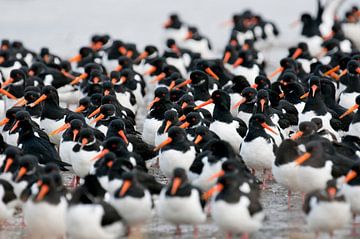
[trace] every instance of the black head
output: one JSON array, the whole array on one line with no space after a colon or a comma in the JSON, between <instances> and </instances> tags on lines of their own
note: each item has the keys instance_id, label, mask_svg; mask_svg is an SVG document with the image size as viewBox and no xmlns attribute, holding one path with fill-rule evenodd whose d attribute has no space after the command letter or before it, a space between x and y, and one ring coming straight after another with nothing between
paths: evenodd
<instances>
[{"instance_id":1,"label":"black head","mask_svg":"<svg viewBox=\"0 0 360 239\"><path fill-rule=\"evenodd\" d=\"M80 142L83 146L94 142L95 141L96 141L93 130L89 128L82 128L80 131L79 135L79 139L78 142Z\"/></svg>"},{"instance_id":2,"label":"black head","mask_svg":"<svg viewBox=\"0 0 360 239\"><path fill-rule=\"evenodd\" d=\"M169 100L170 96L168 88L164 87L158 87L155 91L154 96L157 97L161 99L165 99Z\"/></svg>"},{"instance_id":3,"label":"black head","mask_svg":"<svg viewBox=\"0 0 360 239\"><path fill-rule=\"evenodd\" d=\"M216 104L227 106L228 106L229 109L230 103L230 98L229 94L222 90L217 90L212 93L211 98L216 106Z\"/></svg>"},{"instance_id":4,"label":"black head","mask_svg":"<svg viewBox=\"0 0 360 239\"><path fill-rule=\"evenodd\" d=\"M185 130L179 127L175 126L171 128L170 128L168 132L168 137L170 137L174 142L186 139L186 134Z\"/></svg>"},{"instance_id":5,"label":"black head","mask_svg":"<svg viewBox=\"0 0 360 239\"><path fill-rule=\"evenodd\" d=\"M106 104L102 105L100 109L100 113L104 115L105 117L106 118L115 114L115 110L116 110L114 105L110 104Z\"/></svg>"},{"instance_id":6,"label":"black head","mask_svg":"<svg viewBox=\"0 0 360 239\"><path fill-rule=\"evenodd\" d=\"M301 122L299 126L299 130L305 135L309 135L315 133L317 129L317 127L315 123L307 121L303 121L305 122Z\"/></svg>"},{"instance_id":7,"label":"black head","mask_svg":"<svg viewBox=\"0 0 360 239\"><path fill-rule=\"evenodd\" d=\"M310 88L309 97L315 97L316 94L321 92L321 87L320 78L316 76L312 76L309 81Z\"/></svg>"},{"instance_id":8,"label":"black head","mask_svg":"<svg viewBox=\"0 0 360 239\"><path fill-rule=\"evenodd\" d=\"M116 131L117 132L121 130L125 131L125 124L123 120L121 119L115 119L111 121L108 127L110 128L108 129L112 129Z\"/></svg>"},{"instance_id":9,"label":"black head","mask_svg":"<svg viewBox=\"0 0 360 239\"><path fill-rule=\"evenodd\" d=\"M190 126L194 126L198 124L202 121L202 118L199 112L189 112L191 113L187 114L186 118L186 122L188 122Z\"/></svg>"},{"instance_id":10,"label":"black head","mask_svg":"<svg viewBox=\"0 0 360 239\"><path fill-rule=\"evenodd\" d=\"M173 174L173 178L177 178L181 179L182 182L186 182L187 180L187 175L186 171L182 168L175 168Z\"/></svg>"},{"instance_id":11,"label":"black head","mask_svg":"<svg viewBox=\"0 0 360 239\"><path fill-rule=\"evenodd\" d=\"M25 80L26 76L25 72L19 69L15 69L11 71L10 74L10 78L14 80L13 81L12 83L13 83L17 82L21 80Z\"/></svg>"},{"instance_id":12,"label":"black head","mask_svg":"<svg viewBox=\"0 0 360 239\"><path fill-rule=\"evenodd\" d=\"M84 124L82 120L76 119L74 119L70 121L70 128L72 131L76 130L80 131L83 128Z\"/></svg>"},{"instance_id":13,"label":"black head","mask_svg":"<svg viewBox=\"0 0 360 239\"><path fill-rule=\"evenodd\" d=\"M292 83L297 82L297 78L296 74L290 71L286 71L279 79L282 86L286 86L290 83Z\"/></svg>"},{"instance_id":14,"label":"black head","mask_svg":"<svg viewBox=\"0 0 360 239\"><path fill-rule=\"evenodd\" d=\"M33 103L35 101L40 97L40 93L36 91L26 91L24 94L24 98L27 102L27 104Z\"/></svg>"},{"instance_id":15,"label":"black head","mask_svg":"<svg viewBox=\"0 0 360 239\"><path fill-rule=\"evenodd\" d=\"M359 74L360 70L360 65L359 61L354 60L350 60L347 64L347 68L349 73L354 74Z\"/></svg>"},{"instance_id":16,"label":"black head","mask_svg":"<svg viewBox=\"0 0 360 239\"><path fill-rule=\"evenodd\" d=\"M236 188L238 189L240 185L240 181L237 174L231 173L229 173L219 178L218 183L222 185L225 188L223 189L230 188Z\"/></svg>"},{"instance_id":17,"label":"black head","mask_svg":"<svg viewBox=\"0 0 360 239\"><path fill-rule=\"evenodd\" d=\"M192 80L192 84L195 85L208 84L208 75L202 71L198 70L196 70L192 72L191 71L190 78Z\"/></svg>"},{"instance_id":18,"label":"black head","mask_svg":"<svg viewBox=\"0 0 360 239\"><path fill-rule=\"evenodd\" d=\"M251 87L246 87L246 89L245 87L241 93L241 96L245 98L246 100L246 102L253 102L256 98L258 92L257 91L257 90Z\"/></svg>"},{"instance_id":19,"label":"black head","mask_svg":"<svg viewBox=\"0 0 360 239\"><path fill-rule=\"evenodd\" d=\"M126 146L127 147L125 143L121 138L117 137L110 137L104 141L103 144L104 149L107 149L111 151L111 152L115 152L121 150L119 151L126 150Z\"/></svg>"},{"instance_id":20,"label":"black head","mask_svg":"<svg viewBox=\"0 0 360 239\"><path fill-rule=\"evenodd\" d=\"M178 120L178 115L177 111L173 110L169 110L165 112L164 117L164 121L168 121L175 122Z\"/></svg>"},{"instance_id":21,"label":"black head","mask_svg":"<svg viewBox=\"0 0 360 239\"><path fill-rule=\"evenodd\" d=\"M103 95L99 93L98 93L91 95L90 100L91 104L96 107L96 108L100 106L102 102Z\"/></svg>"},{"instance_id":22,"label":"black head","mask_svg":"<svg viewBox=\"0 0 360 239\"><path fill-rule=\"evenodd\" d=\"M260 89L266 89L270 88L271 84L269 79L264 75L258 75L255 79L255 83L257 87L255 88Z\"/></svg>"},{"instance_id":23,"label":"black head","mask_svg":"<svg viewBox=\"0 0 360 239\"><path fill-rule=\"evenodd\" d=\"M150 56L154 55L158 53L158 50L156 46L152 45L147 45L149 46L146 46L144 50L147 54L149 56Z\"/></svg>"}]
</instances>

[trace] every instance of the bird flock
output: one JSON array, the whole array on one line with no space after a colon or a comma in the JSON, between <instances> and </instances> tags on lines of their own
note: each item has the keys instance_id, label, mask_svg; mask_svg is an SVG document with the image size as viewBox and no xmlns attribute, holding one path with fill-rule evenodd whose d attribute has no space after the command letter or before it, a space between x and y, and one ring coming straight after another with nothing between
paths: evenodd
<instances>
[{"instance_id":1,"label":"bird flock","mask_svg":"<svg viewBox=\"0 0 360 239\"><path fill-rule=\"evenodd\" d=\"M197 28L182 21L178 14L171 14L163 25L165 45L160 48L150 44L140 51L135 44L112 38L108 34L92 36L90 45L82 46L74 57L65 60L44 47L37 53L25 48L22 42L2 39L0 49L0 127L0 227L4 226L21 212L22 224L31 238L118 238L122 236L142 237L143 227L157 217L175 226L174 235L181 235L181 224L194 225L194 237L200 237L197 225L207 222L208 216L229 239L240 234L244 239L260 229L268 216L260 201L261 193L276 183L287 189L288 210L292 208L291 196L294 191L303 195L303 208L309 228L315 233L333 233L353 222L351 233L357 235L356 215L360 213L360 40L360 11L355 5L342 16L336 15L342 0L329 0L324 6L319 0L317 16L304 12L292 26L301 25L301 35L280 61L277 69L269 74L262 50L270 48L279 38L280 31L274 23L249 10L234 14L230 21L223 23L231 29L227 44L220 55L212 49L210 41ZM71 180L64 180L64 175L71 176Z\"/></svg>"}]
</instances>

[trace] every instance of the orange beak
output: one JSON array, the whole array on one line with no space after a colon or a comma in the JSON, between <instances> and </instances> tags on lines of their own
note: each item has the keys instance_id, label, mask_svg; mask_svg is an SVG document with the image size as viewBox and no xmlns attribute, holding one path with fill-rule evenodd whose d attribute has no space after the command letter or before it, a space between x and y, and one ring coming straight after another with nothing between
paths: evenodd
<instances>
[{"instance_id":1,"label":"orange beak","mask_svg":"<svg viewBox=\"0 0 360 239\"><path fill-rule=\"evenodd\" d=\"M355 105L351 107L338 118L341 119L350 114L359 108L359 106L360 105L356 104Z\"/></svg>"},{"instance_id":2,"label":"orange beak","mask_svg":"<svg viewBox=\"0 0 360 239\"><path fill-rule=\"evenodd\" d=\"M177 194L175 193L179 190L178 189L181 185L182 181L181 179L176 177L176 178L173 179L173 181L171 189L171 195Z\"/></svg>"},{"instance_id":3,"label":"orange beak","mask_svg":"<svg viewBox=\"0 0 360 239\"><path fill-rule=\"evenodd\" d=\"M13 78L10 78L8 79L4 82L3 82L2 86L4 87L12 83L14 80Z\"/></svg>"},{"instance_id":4,"label":"orange beak","mask_svg":"<svg viewBox=\"0 0 360 239\"><path fill-rule=\"evenodd\" d=\"M156 147L155 147L153 151L157 151L169 144L173 141L173 139L169 137L168 138L161 143L161 144Z\"/></svg>"},{"instance_id":5,"label":"orange beak","mask_svg":"<svg viewBox=\"0 0 360 239\"><path fill-rule=\"evenodd\" d=\"M255 83L251 85L251 88L257 89L258 85L258 84Z\"/></svg>"},{"instance_id":6,"label":"orange beak","mask_svg":"<svg viewBox=\"0 0 360 239\"><path fill-rule=\"evenodd\" d=\"M130 51L127 51L126 55L129 59L130 58L133 56L133 51L129 50Z\"/></svg>"},{"instance_id":7,"label":"orange beak","mask_svg":"<svg viewBox=\"0 0 360 239\"><path fill-rule=\"evenodd\" d=\"M157 67L153 66L151 66L148 70L144 72L144 75L150 75L156 71L157 69Z\"/></svg>"},{"instance_id":8,"label":"orange beak","mask_svg":"<svg viewBox=\"0 0 360 239\"><path fill-rule=\"evenodd\" d=\"M74 85L79 83L81 81L85 79L87 79L85 78L89 75L86 73L82 73L81 75L77 77L72 81L71 80L70 85Z\"/></svg>"},{"instance_id":9,"label":"orange beak","mask_svg":"<svg viewBox=\"0 0 360 239\"><path fill-rule=\"evenodd\" d=\"M347 74L348 72L346 68L345 70L344 70L340 73L339 78ZM358 71L358 73L359 73L359 72Z\"/></svg>"},{"instance_id":10,"label":"orange beak","mask_svg":"<svg viewBox=\"0 0 360 239\"><path fill-rule=\"evenodd\" d=\"M334 36L335 33L332 31L326 35L323 37L322 37L324 41L326 41L330 39Z\"/></svg>"},{"instance_id":11,"label":"orange beak","mask_svg":"<svg viewBox=\"0 0 360 239\"><path fill-rule=\"evenodd\" d=\"M91 160L97 160L104 157L106 154L110 152L108 149L103 149L101 152L94 156Z\"/></svg>"},{"instance_id":12,"label":"orange beak","mask_svg":"<svg viewBox=\"0 0 360 239\"><path fill-rule=\"evenodd\" d=\"M24 106L27 102L27 100L23 98L22 98L16 102L14 106L20 106L20 107Z\"/></svg>"},{"instance_id":13,"label":"orange beak","mask_svg":"<svg viewBox=\"0 0 360 239\"><path fill-rule=\"evenodd\" d=\"M181 52L180 51L178 47L174 44L174 45L171 46L171 48L176 54L180 55Z\"/></svg>"},{"instance_id":14,"label":"orange beak","mask_svg":"<svg viewBox=\"0 0 360 239\"><path fill-rule=\"evenodd\" d=\"M300 99L303 99L308 97L309 96L309 92L307 92L301 96L300 95Z\"/></svg>"},{"instance_id":15,"label":"orange beak","mask_svg":"<svg viewBox=\"0 0 360 239\"><path fill-rule=\"evenodd\" d=\"M242 98L234 105L232 109L236 109L237 108L242 104L246 102L246 98L244 97Z\"/></svg>"},{"instance_id":16,"label":"orange beak","mask_svg":"<svg viewBox=\"0 0 360 239\"><path fill-rule=\"evenodd\" d=\"M118 65L115 69L115 71L121 71L123 67L122 65Z\"/></svg>"},{"instance_id":17,"label":"orange beak","mask_svg":"<svg viewBox=\"0 0 360 239\"><path fill-rule=\"evenodd\" d=\"M79 113L85 110L87 108L85 106L81 105L80 106L76 108L74 112Z\"/></svg>"},{"instance_id":18,"label":"orange beak","mask_svg":"<svg viewBox=\"0 0 360 239\"><path fill-rule=\"evenodd\" d=\"M201 108L205 106L213 103L213 99L209 99L208 101L204 102L201 104L195 107L194 106L194 110L200 109Z\"/></svg>"},{"instance_id":19,"label":"orange beak","mask_svg":"<svg viewBox=\"0 0 360 239\"><path fill-rule=\"evenodd\" d=\"M331 73L335 73L336 72L340 69L340 65L338 65L333 68L324 73L323 75L326 76L330 75Z\"/></svg>"},{"instance_id":20,"label":"orange beak","mask_svg":"<svg viewBox=\"0 0 360 239\"><path fill-rule=\"evenodd\" d=\"M268 78L271 79L277 75L279 73L283 72L284 68L282 67L278 67L280 68L277 68L274 72L270 74Z\"/></svg>"},{"instance_id":21,"label":"orange beak","mask_svg":"<svg viewBox=\"0 0 360 239\"><path fill-rule=\"evenodd\" d=\"M297 48L293 54L291 58L293 59L297 59L302 53L303 52L301 48Z\"/></svg>"},{"instance_id":22,"label":"orange beak","mask_svg":"<svg viewBox=\"0 0 360 239\"><path fill-rule=\"evenodd\" d=\"M74 63L81 61L82 57L80 54L78 54L73 57L69 59L69 62Z\"/></svg>"},{"instance_id":23,"label":"orange beak","mask_svg":"<svg viewBox=\"0 0 360 239\"><path fill-rule=\"evenodd\" d=\"M110 162L107 162L106 166L107 164L107 167L111 168L113 165L113 161L108 161Z\"/></svg>"},{"instance_id":24,"label":"orange beak","mask_svg":"<svg viewBox=\"0 0 360 239\"><path fill-rule=\"evenodd\" d=\"M155 97L153 101L151 102L150 103L147 108L149 111L155 103L160 101L160 98L159 97Z\"/></svg>"},{"instance_id":25,"label":"orange beak","mask_svg":"<svg viewBox=\"0 0 360 239\"><path fill-rule=\"evenodd\" d=\"M356 70L357 73L360 74L360 68L359 66Z\"/></svg>"},{"instance_id":26,"label":"orange beak","mask_svg":"<svg viewBox=\"0 0 360 239\"><path fill-rule=\"evenodd\" d=\"M50 133L49 135L53 135L58 134L63 131L71 127L70 123L66 123L64 124L55 130Z\"/></svg>"},{"instance_id":27,"label":"orange beak","mask_svg":"<svg viewBox=\"0 0 360 239\"><path fill-rule=\"evenodd\" d=\"M261 126L265 129L269 130L270 131L276 135L277 135L277 131L276 133L269 125L264 122L264 123L261 124Z\"/></svg>"},{"instance_id":28,"label":"orange beak","mask_svg":"<svg viewBox=\"0 0 360 239\"><path fill-rule=\"evenodd\" d=\"M81 142L81 147L84 147L87 143L88 145L88 139L87 138L83 138Z\"/></svg>"},{"instance_id":29,"label":"orange beak","mask_svg":"<svg viewBox=\"0 0 360 239\"><path fill-rule=\"evenodd\" d=\"M19 170L18 174L15 180L17 182L26 174L27 170L25 167L21 167Z\"/></svg>"},{"instance_id":30,"label":"orange beak","mask_svg":"<svg viewBox=\"0 0 360 239\"><path fill-rule=\"evenodd\" d=\"M29 70L28 73L29 76L34 76L35 74L36 73L32 70Z\"/></svg>"},{"instance_id":31,"label":"orange beak","mask_svg":"<svg viewBox=\"0 0 360 239\"><path fill-rule=\"evenodd\" d=\"M311 154L307 152L297 158L296 159L294 162L298 165L300 165L304 163L306 161L311 158Z\"/></svg>"},{"instance_id":32,"label":"orange beak","mask_svg":"<svg viewBox=\"0 0 360 239\"><path fill-rule=\"evenodd\" d=\"M316 85L312 85L311 87L312 91L312 97L314 97L317 89L318 87Z\"/></svg>"},{"instance_id":33,"label":"orange beak","mask_svg":"<svg viewBox=\"0 0 360 239\"><path fill-rule=\"evenodd\" d=\"M76 142L76 138L79 133L79 130L75 129L73 131L73 141Z\"/></svg>"},{"instance_id":34,"label":"orange beak","mask_svg":"<svg viewBox=\"0 0 360 239\"><path fill-rule=\"evenodd\" d=\"M64 76L71 79L75 79L76 77L71 74L68 72L67 72L63 69L62 68L61 72Z\"/></svg>"},{"instance_id":35,"label":"orange beak","mask_svg":"<svg viewBox=\"0 0 360 239\"><path fill-rule=\"evenodd\" d=\"M15 131L19 126L19 121L17 120L13 127L12 127L10 131L11 133Z\"/></svg>"},{"instance_id":36,"label":"orange beak","mask_svg":"<svg viewBox=\"0 0 360 239\"><path fill-rule=\"evenodd\" d=\"M167 120L166 125L164 131L166 133L172 124L173 123L169 120Z\"/></svg>"},{"instance_id":37,"label":"orange beak","mask_svg":"<svg viewBox=\"0 0 360 239\"><path fill-rule=\"evenodd\" d=\"M217 80L219 80L219 77L214 73L210 67L207 67L205 70L205 72Z\"/></svg>"},{"instance_id":38,"label":"orange beak","mask_svg":"<svg viewBox=\"0 0 360 239\"><path fill-rule=\"evenodd\" d=\"M89 119L96 115L100 113L100 110L101 106L99 107L95 110L89 115L88 116Z\"/></svg>"},{"instance_id":39,"label":"orange beak","mask_svg":"<svg viewBox=\"0 0 360 239\"><path fill-rule=\"evenodd\" d=\"M223 176L225 173L225 171L224 170L220 170L220 171L212 175L208 180L209 182L213 181L213 180Z\"/></svg>"},{"instance_id":40,"label":"orange beak","mask_svg":"<svg viewBox=\"0 0 360 239\"><path fill-rule=\"evenodd\" d=\"M91 124L92 124L96 123L106 117L105 116L104 114L101 114L98 116L93 120L92 120Z\"/></svg>"},{"instance_id":41,"label":"orange beak","mask_svg":"<svg viewBox=\"0 0 360 239\"><path fill-rule=\"evenodd\" d=\"M197 135L195 139L194 144L196 144L196 145L200 143L203 139L204 138L200 135Z\"/></svg>"},{"instance_id":42,"label":"orange beak","mask_svg":"<svg viewBox=\"0 0 360 239\"><path fill-rule=\"evenodd\" d=\"M345 178L345 182L347 183L354 179L358 175L356 171L352 170L350 171L349 171Z\"/></svg>"},{"instance_id":43,"label":"orange beak","mask_svg":"<svg viewBox=\"0 0 360 239\"><path fill-rule=\"evenodd\" d=\"M146 52L142 52L135 60L135 62L138 62L144 59L148 56L148 53Z\"/></svg>"},{"instance_id":44,"label":"orange beak","mask_svg":"<svg viewBox=\"0 0 360 239\"><path fill-rule=\"evenodd\" d=\"M106 96L110 94L110 91L106 89L105 91L104 89L104 96Z\"/></svg>"},{"instance_id":45,"label":"orange beak","mask_svg":"<svg viewBox=\"0 0 360 239\"><path fill-rule=\"evenodd\" d=\"M30 107L33 107L39 104L43 101L47 99L47 95L43 94L37 99L37 100L30 104Z\"/></svg>"},{"instance_id":46,"label":"orange beak","mask_svg":"<svg viewBox=\"0 0 360 239\"><path fill-rule=\"evenodd\" d=\"M265 99L260 99L261 111L264 112L264 109L266 101Z\"/></svg>"},{"instance_id":47,"label":"orange beak","mask_svg":"<svg viewBox=\"0 0 360 239\"><path fill-rule=\"evenodd\" d=\"M162 72L163 73L161 73L155 77L155 78L150 81L153 83L158 82L162 80L166 77L166 74Z\"/></svg>"},{"instance_id":48,"label":"orange beak","mask_svg":"<svg viewBox=\"0 0 360 239\"><path fill-rule=\"evenodd\" d=\"M331 197L329 198L334 198L335 197L337 192L336 188L332 187L330 187L329 189L328 187L327 193L328 191L328 195Z\"/></svg>"},{"instance_id":49,"label":"orange beak","mask_svg":"<svg viewBox=\"0 0 360 239\"><path fill-rule=\"evenodd\" d=\"M237 46L238 44L239 43L235 40L231 40L230 43L231 46Z\"/></svg>"},{"instance_id":50,"label":"orange beak","mask_svg":"<svg viewBox=\"0 0 360 239\"><path fill-rule=\"evenodd\" d=\"M0 127L8 123L10 120L9 118L4 118L4 119L0 121Z\"/></svg>"},{"instance_id":51,"label":"orange beak","mask_svg":"<svg viewBox=\"0 0 360 239\"><path fill-rule=\"evenodd\" d=\"M44 184L42 184L39 192L36 198L36 201L40 201L41 200L46 196L50 189L48 185Z\"/></svg>"},{"instance_id":52,"label":"orange beak","mask_svg":"<svg viewBox=\"0 0 360 239\"><path fill-rule=\"evenodd\" d=\"M186 119L186 115L181 115L183 116L179 117L179 121L184 121Z\"/></svg>"},{"instance_id":53,"label":"orange beak","mask_svg":"<svg viewBox=\"0 0 360 239\"><path fill-rule=\"evenodd\" d=\"M223 187L223 185L221 184L216 184L216 185L202 195L202 196L204 200L208 200L215 192L219 192L222 191Z\"/></svg>"},{"instance_id":54,"label":"orange beak","mask_svg":"<svg viewBox=\"0 0 360 239\"><path fill-rule=\"evenodd\" d=\"M179 84L174 87L177 89L178 89L192 83L192 80L190 79L188 79Z\"/></svg>"},{"instance_id":55,"label":"orange beak","mask_svg":"<svg viewBox=\"0 0 360 239\"><path fill-rule=\"evenodd\" d=\"M302 131L298 131L290 137L292 138L290 139L295 140L299 138L303 135L303 132Z\"/></svg>"},{"instance_id":56,"label":"orange beak","mask_svg":"<svg viewBox=\"0 0 360 239\"><path fill-rule=\"evenodd\" d=\"M188 105L188 103L187 102L183 102L183 105L182 103L181 109L185 109Z\"/></svg>"},{"instance_id":57,"label":"orange beak","mask_svg":"<svg viewBox=\"0 0 360 239\"><path fill-rule=\"evenodd\" d=\"M231 52L227 51L228 52L225 52L223 60L224 65L225 64L230 60L231 56Z\"/></svg>"},{"instance_id":58,"label":"orange beak","mask_svg":"<svg viewBox=\"0 0 360 239\"><path fill-rule=\"evenodd\" d=\"M8 172L8 171L13 163L15 161L11 158L8 158L6 164L5 163L4 173Z\"/></svg>"},{"instance_id":59,"label":"orange beak","mask_svg":"<svg viewBox=\"0 0 360 239\"><path fill-rule=\"evenodd\" d=\"M244 59L242 58L238 58L234 63L232 66L234 68L235 68L243 63Z\"/></svg>"},{"instance_id":60,"label":"orange beak","mask_svg":"<svg viewBox=\"0 0 360 239\"><path fill-rule=\"evenodd\" d=\"M17 98L13 95L7 91L1 88L0 89L0 94L2 94L8 97L9 98L16 100Z\"/></svg>"},{"instance_id":61,"label":"orange beak","mask_svg":"<svg viewBox=\"0 0 360 239\"><path fill-rule=\"evenodd\" d=\"M187 40L192 38L193 34L193 33L189 31L185 37L184 40Z\"/></svg>"},{"instance_id":62,"label":"orange beak","mask_svg":"<svg viewBox=\"0 0 360 239\"><path fill-rule=\"evenodd\" d=\"M188 122L184 122L183 124L178 127L185 129L188 128L190 124Z\"/></svg>"},{"instance_id":63,"label":"orange beak","mask_svg":"<svg viewBox=\"0 0 360 239\"><path fill-rule=\"evenodd\" d=\"M169 86L169 90L171 91L175 86L175 81L171 81L171 82Z\"/></svg>"},{"instance_id":64,"label":"orange beak","mask_svg":"<svg viewBox=\"0 0 360 239\"><path fill-rule=\"evenodd\" d=\"M132 183L130 180L125 180L123 184L122 183L122 187L119 194L121 197L125 195L125 194L129 189L131 187Z\"/></svg>"},{"instance_id":65,"label":"orange beak","mask_svg":"<svg viewBox=\"0 0 360 239\"><path fill-rule=\"evenodd\" d=\"M169 19L163 24L164 29L165 28L169 27L172 23L172 21L173 20Z\"/></svg>"},{"instance_id":66,"label":"orange beak","mask_svg":"<svg viewBox=\"0 0 360 239\"><path fill-rule=\"evenodd\" d=\"M122 139L123 139L126 144L128 144L129 143L127 138L123 130L119 130L121 131L118 131L118 133Z\"/></svg>"},{"instance_id":67,"label":"orange beak","mask_svg":"<svg viewBox=\"0 0 360 239\"><path fill-rule=\"evenodd\" d=\"M127 51L127 49L123 46L122 46L118 48L118 50L122 55L126 55Z\"/></svg>"}]
</instances>

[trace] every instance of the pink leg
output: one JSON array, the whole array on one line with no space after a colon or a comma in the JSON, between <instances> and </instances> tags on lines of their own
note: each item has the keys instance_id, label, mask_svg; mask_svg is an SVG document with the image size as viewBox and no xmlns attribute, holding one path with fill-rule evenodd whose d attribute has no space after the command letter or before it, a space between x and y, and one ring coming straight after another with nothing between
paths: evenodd
<instances>
[{"instance_id":1,"label":"pink leg","mask_svg":"<svg viewBox=\"0 0 360 239\"><path fill-rule=\"evenodd\" d=\"M262 190L265 190L267 187L267 177L266 172L267 172L265 168L263 174L262 186Z\"/></svg>"},{"instance_id":2,"label":"pink leg","mask_svg":"<svg viewBox=\"0 0 360 239\"><path fill-rule=\"evenodd\" d=\"M78 176L76 176L76 188L80 183L80 177Z\"/></svg>"},{"instance_id":3,"label":"pink leg","mask_svg":"<svg viewBox=\"0 0 360 239\"><path fill-rule=\"evenodd\" d=\"M306 194L304 193L302 193L302 205L304 205L305 201Z\"/></svg>"},{"instance_id":4,"label":"pink leg","mask_svg":"<svg viewBox=\"0 0 360 239\"><path fill-rule=\"evenodd\" d=\"M226 238L228 239L232 239L233 236L231 232L229 232L226 234Z\"/></svg>"},{"instance_id":5,"label":"pink leg","mask_svg":"<svg viewBox=\"0 0 360 239\"><path fill-rule=\"evenodd\" d=\"M357 225L356 222L356 215L354 212L353 216L353 220L351 232L350 236L353 237L358 237L359 235L357 231L356 226Z\"/></svg>"},{"instance_id":6,"label":"pink leg","mask_svg":"<svg viewBox=\"0 0 360 239\"><path fill-rule=\"evenodd\" d=\"M176 225L176 233L175 231L176 236L181 236L182 232L181 234L181 229L179 225Z\"/></svg>"},{"instance_id":7,"label":"pink leg","mask_svg":"<svg viewBox=\"0 0 360 239\"><path fill-rule=\"evenodd\" d=\"M240 238L243 239L249 239L249 234L247 233L243 233L242 237Z\"/></svg>"},{"instance_id":8,"label":"pink leg","mask_svg":"<svg viewBox=\"0 0 360 239\"><path fill-rule=\"evenodd\" d=\"M198 237L199 239L199 231L197 226L195 225L194 224L193 231L193 238L197 239Z\"/></svg>"},{"instance_id":9,"label":"pink leg","mask_svg":"<svg viewBox=\"0 0 360 239\"><path fill-rule=\"evenodd\" d=\"M315 232L315 238L318 239L320 235L320 233L319 232Z\"/></svg>"},{"instance_id":10,"label":"pink leg","mask_svg":"<svg viewBox=\"0 0 360 239\"><path fill-rule=\"evenodd\" d=\"M333 239L334 234L333 231L330 231L329 233L330 239Z\"/></svg>"},{"instance_id":11,"label":"pink leg","mask_svg":"<svg viewBox=\"0 0 360 239\"><path fill-rule=\"evenodd\" d=\"M256 170L255 169L251 169L251 174L255 176L256 172Z\"/></svg>"},{"instance_id":12,"label":"pink leg","mask_svg":"<svg viewBox=\"0 0 360 239\"><path fill-rule=\"evenodd\" d=\"M288 190L288 201L287 199L288 203L288 210L292 209L291 208L291 190Z\"/></svg>"}]
</instances>

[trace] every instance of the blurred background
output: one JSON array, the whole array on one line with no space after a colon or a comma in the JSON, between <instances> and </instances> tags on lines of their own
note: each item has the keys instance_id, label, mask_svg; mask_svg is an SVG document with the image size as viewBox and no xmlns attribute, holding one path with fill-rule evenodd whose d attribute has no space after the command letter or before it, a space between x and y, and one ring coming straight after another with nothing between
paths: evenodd
<instances>
[{"instance_id":1,"label":"blurred background","mask_svg":"<svg viewBox=\"0 0 360 239\"><path fill-rule=\"evenodd\" d=\"M317 5L316 0L192 0L151 0L63 0L0 0L1 11L0 18L0 39L5 38L12 40L21 40L26 47L38 51L43 46L49 47L51 51L63 57L68 57L74 55L80 47L89 43L90 37L93 33L108 33L113 38L118 38L128 42L137 43L140 50L145 44L163 45L162 32L162 26L169 13L177 12L185 22L199 27L201 33L210 38L215 50L222 50L229 36L230 28L221 26L223 22L230 19L233 13L242 11L246 9L252 9L255 13L259 13L266 19L272 20L280 27L281 37L277 45L284 48L294 42L300 31L300 26L291 29L290 24L299 18L301 14L306 11L316 15ZM350 6L360 1L358 0L345 0L339 11L340 16Z\"/></svg>"}]
</instances>

